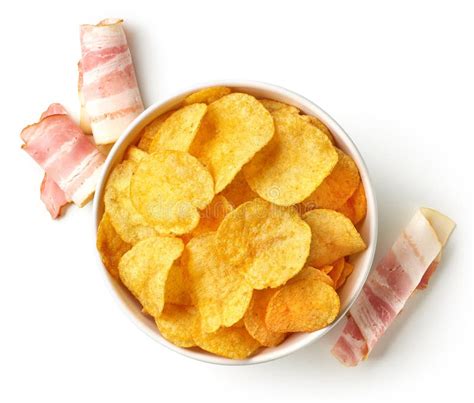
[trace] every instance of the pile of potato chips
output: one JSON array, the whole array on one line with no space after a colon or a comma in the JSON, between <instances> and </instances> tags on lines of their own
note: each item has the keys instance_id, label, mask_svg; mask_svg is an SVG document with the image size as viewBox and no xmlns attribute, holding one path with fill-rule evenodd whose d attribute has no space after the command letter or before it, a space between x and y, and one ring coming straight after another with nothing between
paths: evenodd
<instances>
[{"instance_id":1,"label":"pile of potato chips","mask_svg":"<svg viewBox=\"0 0 474 403\"><path fill-rule=\"evenodd\" d=\"M179 347L196 347L224 357L243 359L257 352L260 348L279 345L292 332L311 332L325 327L335 320L340 310L338 291L354 268L346 258L365 249L366 245L355 227L366 215L366 202L364 190L357 167L352 158L336 147L332 134L324 124L315 117L302 114L297 108L270 99L261 99L223 87L210 87L189 95L178 109L159 116L144 129L138 145L129 147L122 162L115 167L108 180L104 195L105 212L98 228L97 247L110 274L123 283L143 306L143 312L153 317L162 336Z\"/></svg>"}]
</instances>

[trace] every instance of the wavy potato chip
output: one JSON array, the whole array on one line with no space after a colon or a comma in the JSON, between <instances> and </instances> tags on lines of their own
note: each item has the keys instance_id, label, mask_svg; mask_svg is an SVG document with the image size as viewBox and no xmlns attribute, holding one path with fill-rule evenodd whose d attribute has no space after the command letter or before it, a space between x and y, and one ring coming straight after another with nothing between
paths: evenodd
<instances>
[{"instance_id":1,"label":"wavy potato chip","mask_svg":"<svg viewBox=\"0 0 474 403\"><path fill-rule=\"evenodd\" d=\"M226 95L230 94L231 90L230 88L222 86L216 86L214 87L210 87L202 89L198 91L187 96L184 101L184 105L188 105L198 103L202 103L209 104L219 99Z\"/></svg>"},{"instance_id":2,"label":"wavy potato chip","mask_svg":"<svg viewBox=\"0 0 474 403\"><path fill-rule=\"evenodd\" d=\"M246 163L263 147L269 142L273 135L274 131L273 119L267 110L252 96L240 93L231 93L210 104L201 124L199 131L190 150L191 154L197 157L210 171L215 183L215 193L218 193L227 186Z\"/></svg>"},{"instance_id":3,"label":"wavy potato chip","mask_svg":"<svg viewBox=\"0 0 474 403\"><path fill-rule=\"evenodd\" d=\"M259 349L260 345L256 340L252 338L244 327L235 327L221 328L215 332L209 333L202 331L201 327L199 324L193 328L193 338L196 344L202 349L217 355L233 359L244 359L252 355Z\"/></svg>"},{"instance_id":4,"label":"wavy potato chip","mask_svg":"<svg viewBox=\"0 0 474 403\"><path fill-rule=\"evenodd\" d=\"M273 288L283 284L303 267L309 252L309 247L311 240L311 231L293 207L286 208L274 205L261 199L255 199L241 205L226 216L221 223L217 232L217 236L221 253L225 253L227 261L234 267L238 267L245 276L246 280L254 289Z\"/></svg>"},{"instance_id":5,"label":"wavy potato chip","mask_svg":"<svg viewBox=\"0 0 474 403\"><path fill-rule=\"evenodd\" d=\"M317 128L304 120L297 114L289 112L285 109L281 109L272 113L275 124L275 133L272 139L243 169L247 181L251 188L264 199L281 206L289 206L301 202L313 192L330 173L337 162L337 153L328 138Z\"/></svg>"},{"instance_id":6,"label":"wavy potato chip","mask_svg":"<svg viewBox=\"0 0 474 403\"><path fill-rule=\"evenodd\" d=\"M268 304L271 298L276 292L279 289L266 289L262 290L255 290L253 293L252 299L244 317L244 321L245 327L250 335L260 343L261 345L270 347L279 345L286 338L287 334L285 333L273 332L266 326L265 317Z\"/></svg>"},{"instance_id":7,"label":"wavy potato chip","mask_svg":"<svg viewBox=\"0 0 474 403\"><path fill-rule=\"evenodd\" d=\"M127 148L124 157L125 160L131 160L135 162L135 163L139 163L142 159L148 155L148 153L139 148L135 146L132 145Z\"/></svg>"},{"instance_id":8,"label":"wavy potato chip","mask_svg":"<svg viewBox=\"0 0 474 403\"><path fill-rule=\"evenodd\" d=\"M191 306L192 304L191 291L188 282L187 274L184 267L176 260L169 271L165 287L165 302L176 305L180 305Z\"/></svg>"},{"instance_id":9,"label":"wavy potato chip","mask_svg":"<svg viewBox=\"0 0 474 403\"><path fill-rule=\"evenodd\" d=\"M336 148L338 156L338 162L330 173L309 197L305 199L302 203L304 211L309 211L316 208L323 208L336 210L342 206L351 196L359 186L360 180L358 169L352 158L340 150Z\"/></svg>"},{"instance_id":10,"label":"wavy potato chip","mask_svg":"<svg viewBox=\"0 0 474 403\"><path fill-rule=\"evenodd\" d=\"M220 248L216 245L215 233L207 233L194 238L187 244L182 260L186 267L189 278L189 282L194 302L199 311L201 318L201 325L204 332L214 332L222 326L230 327L243 317L252 297L252 288L245 280L238 267L230 265L221 257Z\"/></svg>"},{"instance_id":11,"label":"wavy potato chip","mask_svg":"<svg viewBox=\"0 0 474 403\"><path fill-rule=\"evenodd\" d=\"M366 245L350 220L342 214L332 210L324 209L317 209L307 212L303 217L304 221L310 226L312 234L310 253L307 264L317 267L323 266L329 264L342 257L350 255L361 251L365 249Z\"/></svg>"},{"instance_id":12,"label":"wavy potato chip","mask_svg":"<svg viewBox=\"0 0 474 403\"><path fill-rule=\"evenodd\" d=\"M299 114L300 111L295 107L281 102L269 99L259 99L259 101L270 113L274 112L278 110L285 109L289 112L297 114Z\"/></svg>"},{"instance_id":13,"label":"wavy potato chip","mask_svg":"<svg viewBox=\"0 0 474 403\"><path fill-rule=\"evenodd\" d=\"M353 223L355 225L362 221L366 215L367 211L367 202L364 187L361 180L358 187L354 193L337 211L343 214L350 219Z\"/></svg>"},{"instance_id":14,"label":"wavy potato chip","mask_svg":"<svg viewBox=\"0 0 474 403\"><path fill-rule=\"evenodd\" d=\"M301 115L301 119L302 118L313 125L320 129L328 138L330 140L332 144L336 144L334 138L332 134L325 124L323 123L317 118L313 116L309 115Z\"/></svg>"},{"instance_id":15,"label":"wavy potato chip","mask_svg":"<svg viewBox=\"0 0 474 403\"><path fill-rule=\"evenodd\" d=\"M131 245L122 240L113 226L107 213L104 213L98 227L96 246L99 252L103 263L106 268L113 277L118 278L118 265L121 258L131 247Z\"/></svg>"},{"instance_id":16,"label":"wavy potato chip","mask_svg":"<svg viewBox=\"0 0 474 403\"><path fill-rule=\"evenodd\" d=\"M152 153L161 150L165 150L188 151L200 127L201 121L207 110L207 105L202 103L197 103L180 108L171 114L161 125L153 139L149 147L149 152Z\"/></svg>"},{"instance_id":17,"label":"wavy potato chip","mask_svg":"<svg viewBox=\"0 0 474 403\"><path fill-rule=\"evenodd\" d=\"M340 305L339 297L333 287L315 278L310 277L299 281L285 285L273 295L268 304L265 320L269 329L276 332L310 332L321 329L333 322L339 313Z\"/></svg>"},{"instance_id":18,"label":"wavy potato chip","mask_svg":"<svg viewBox=\"0 0 474 403\"><path fill-rule=\"evenodd\" d=\"M214 196L212 177L197 159L186 153L178 151L163 150L152 154L142 160L138 166L131 180L130 189L131 200L136 209L153 225L156 230L163 234L184 234L197 226L200 218L198 209L202 210L210 203Z\"/></svg>"},{"instance_id":19,"label":"wavy potato chip","mask_svg":"<svg viewBox=\"0 0 474 403\"><path fill-rule=\"evenodd\" d=\"M140 140L137 147L141 149L146 152L149 152L149 148L153 140L157 134L159 130L163 124L167 119L169 117L175 112L173 111L169 111L161 115L156 118L143 129Z\"/></svg>"},{"instance_id":20,"label":"wavy potato chip","mask_svg":"<svg viewBox=\"0 0 474 403\"><path fill-rule=\"evenodd\" d=\"M235 208L244 203L259 197L249 186L241 170L233 180L220 194L224 196L229 202Z\"/></svg>"},{"instance_id":21,"label":"wavy potato chip","mask_svg":"<svg viewBox=\"0 0 474 403\"><path fill-rule=\"evenodd\" d=\"M122 257L119 263L119 270L120 278L124 284L140 302L147 313L154 317L158 317L161 313L165 300L165 286L169 271L172 266L174 261L179 258L183 250L184 246L183 242L178 238L166 237L153 237L141 241L136 244L126 253Z\"/></svg>"},{"instance_id":22,"label":"wavy potato chip","mask_svg":"<svg viewBox=\"0 0 474 403\"><path fill-rule=\"evenodd\" d=\"M180 306L166 303L160 316L154 319L161 335L166 339L177 346L186 348L195 346L193 334L193 330L196 326L199 318L196 308L189 306Z\"/></svg>"},{"instance_id":23,"label":"wavy potato chip","mask_svg":"<svg viewBox=\"0 0 474 403\"><path fill-rule=\"evenodd\" d=\"M344 269L336 284L335 288L336 290L342 287L345 283L347 279L353 271L354 267L352 264L346 261L344 263Z\"/></svg>"},{"instance_id":24,"label":"wavy potato chip","mask_svg":"<svg viewBox=\"0 0 474 403\"><path fill-rule=\"evenodd\" d=\"M295 276L288 281L287 284L290 284L298 281L310 279L316 279L325 283L329 285L335 289L335 284L332 278L327 274L321 270L315 268L310 266L306 266Z\"/></svg>"},{"instance_id":25,"label":"wavy potato chip","mask_svg":"<svg viewBox=\"0 0 474 403\"><path fill-rule=\"evenodd\" d=\"M204 233L216 231L224 217L233 210L232 206L224 196L220 195L216 195L212 201L205 209L201 211L201 215L200 220L198 226L191 231L191 235L196 236Z\"/></svg>"},{"instance_id":26,"label":"wavy potato chip","mask_svg":"<svg viewBox=\"0 0 474 403\"><path fill-rule=\"evenodd\" d=\"M332 279L334 288L337 289L337 285L340 278L344 270L345 263L345 259L346 258L342 257L340 258L334 262L332 264L333 269L328 273L329 277Z\"/></svg>"},{"instance_id":27,"label":"wavy potato chip","mask_svg":"<svg viewBox=\"0 0 474 403\"><path fill-rule=\"evenodd\" d=\"M134 244L143 239L158 235L157 232L134 207L130 198L130 182L137 165L133 160L127 160L117 165L109 176L105 189L104 198L105 210L109 217L111 222L119 235L124 241L130 244Z\"/></svg>"}]
</instances>

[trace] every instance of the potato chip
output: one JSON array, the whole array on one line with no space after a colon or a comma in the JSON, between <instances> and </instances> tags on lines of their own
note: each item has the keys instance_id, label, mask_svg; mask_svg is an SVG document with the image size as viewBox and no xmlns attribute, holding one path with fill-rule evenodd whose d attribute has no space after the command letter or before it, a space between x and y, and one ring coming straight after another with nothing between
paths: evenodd
<instances>
[{"instance_id":1,"label":"potato chip","mask_svg":"<svg viewBox=\"0 0 474 403\"><path fill-rule=\"evenodd\" d=\"M333 281L333 285L337 290L337 286L339 279L340 279L343 272L344 271L345 261L344 257L340 258L334 262L332 264L333 269L329 272L329 276Z\"/></svg>"},{"instance_id":2,"label":"potato chip","mask_svg":"<svg viewBox=\"0 0 474 403\"><path fill-rule=\"evenodd\" d=\"M259 197L249 186L241 170L233 180L220 194L224 196L229 201L231 205L235 208L244 203Z\"/></svg>"},{"instance_id":3,"label":"potato chip","mask_svg":"<svg viewBox=\"0 0 474 403\"><path fill-rule=\"evenodd\" d=\"M332 144L336 144L332 134L325 124L323 123L317 118L313 116L309 115L301 115L301 117L305 120L318 128L328 137Z\"/></svg>"},{"instance_id":4,"label":"potato chip","mask_svg":"<svg viewBox=\"0 0 474 403\"><path fill-rule=\"evenodd\" d=\"M96 245L101 257L103 263L106 268L113 277L118 278L118 266L120 259L131 247L131 245L123 241L117 233L111 222L107 213L104 213L101 220L98 228Z\"/></svg>"},{"instance_id":5,"label":"potato chip","mask_svg":"<svg viewBox=\"0 0 474 403\"><path fill-rule=\"evenodd\" d=\"M148 153L135 146L132 145L127 148L124 157L125 160L131 160L135 162L135 163L139 163L142 159L148 155Z\"/></svg>"},{"instance_id":6,"label":"potato chip","mask_svg":"<svg viewBox=\"0 0 474 403\"><path fill-rule=\"evenodd\" d=\"M191 235L196 236L204 233L216 231L224 217L233 210L232 206L223 195L216 195L212 201L205 209L201 211L201 215L199 223L197 227L192 230Z\"/></svg>"},{"instance_id":7,"label":"potato chip","mask_svg":"<svg viewBox=\"0 0 474 403\"><path fill-rule=\"evenodd\" d=\"M193 336L193 330L196 326L199 318L196 308L189 306L180 306L166 303L160 316L154 319L161 335L170 342L180 347L192 347L196 345Z\"/></svg>"},{"instance_id":8,"label":"potato chip","mask_svg":"<svg viewBox=\"0 0 474 403\"><path fill-rule=\"evenodd\" d=\"M325 283L329 285L335 289L335 284L332 278L325 273L323 271L310 266L306 266L295 276L288 281L287 284L290 284L298 281L305 280L312 278L316 279Z\"/></svg>"},{"instance_id":9,"label":"potato chip","mask_svg":"<svg viewBox=\"0 0 474 403\"><path fill-rule=\"evenodd\" d=\"M333 269L334 267L331 265L326 265L324 266L319 268L319 270L326 274L330 273Z\"/></svg>"},{"instance_id":10,"label":"potato chip","mask_svg":"<svg viewBox=\"0 0 474 403\"><path fill-rule=\"evenodd\" d=\"M154 317L158 317L163 309L165 297L165 286L169 271L175 261L182 253L184 246L183 242L179 238L165 237L153 237L141 241L134 245L128 252L124 254L119 263L119 270L120 278L124 284L140 302L147 313Z\"/></svg>"},{"instance_id":11,"label":"potato chip","mask_svg":"<svg viewBox=\"0 0 474 403\"><path fill-rule=\"evenodd\" d=\"M336 148L338 155L338 162L330 173L316 189L312 194L301 203L304 211L309 211L316 208L323 208L336 210L342 206L351 196L355 191L359 185L360 179L358 169L353 159L340 150Z\"/></svg>"},{"instance_id":12,"label":"potato chip","mask_svg":"<svg viewBox=\"0 0 474 403\"><path fill-rule=\"evenodd\" d=\"M333 322L339 313L340 305L340 301L338 295L333 287L315 278L308 278L284 286L273 295L268 304L265 321L269 329L275 332L310 332L321 329Z\"/></svg>"},{"instance_id":13,"label":"potato chip","mask_svg":"<svg viewBox=\"0 0 474 403\"><path fill-rule=\"evenodd\" d=\"M336 290L342 287L345 283L347 279L353 271L354 267L352 264L346 261L344 263L344 269L336 284Z\"/></svg>"},{"instance_id":14,"label":"potato chip","mask_svg":"<svg viewBox=\"0 0 474 403\"><path fill-rule=\"evenodd\" d=\"M197 226L200 218L198 209L204 209L214 197L212 177L197 159L184 152L163 150L147 157L142 160L132 178L130 186L130 193L132 202L136 209L162 234L184 234Z\"/></svg>"},{"instance_id":15,"label":"potato chip","mask_svg":"<svg viewBox=\"0 0 474 403\"><path fill-rule=\"evenodd\" d=\"M341 206L338 210L352 221L354 225L358 224L366 216L367 210L367 202L364 187L362 182L360 182L358 187L352 196L347 200L345 204Z\"/></svg>"},{"instance_id":16,"label":"potato chip","mask_svg":"<svg viewBox=\"0 0 474 403\"><path fill-rule=\"evenodd\" d=\"M184 101L183 100L184 105L188 105L198 103L202 103L209 104L213 102L226 95L230 94L231 90L230 88L221 86L216 86L214 87L210 87L202 89L194 93L187 96Z\"/></svg>"},{"instance_id":17,"label":"potato chip","mask_svg":"<svg viewBox=\"0 0 474 403\"><path fill-rule=\"evenodd\" d=\"M300 111L295 107L278 101L267 99L259 99L259 101L270 113L274 112L278 110L285 109L289 112L297 114L299 114Z\"/></svg>"},{"instance_id":18,"label":"potato chip","mask_svg":"<svg viewBox=\"0 0 474 403\"><path fill-rule=\"evenodd\" d=\"M105 211L109 216L110 220L120 237L126 242L130 244L134 244L143 239L158 235L157 232L134 207L130 198L130 182L137 165L133 160L127 160L116 166L110 175L106 184L104 197Z\"/></svg>"},{"instance_id":19,"label":"potato chip","mask_svg":"<svg viewBox=\"0 0 474 403\"><path fill-rule=\"evenodd\" d=\"M322 209L316 209L304 214L303 219L310 225L312 234L311 247L307 264L318 267L328 264L342 257L350 255L361 251L365 249L366 245L350 220L342 214L332 210Z\"/></svg>"},{"instance_id":20,"label":"potato chip","mask_svg":"<svg viewBox=\"0 0 474 403\"><path fill-rule=\"evenodd\" d=\"M183 258L183 263L186 267L192 292L193 300L200 313L203 332L213 332L222 326L230 327L243 317L252 297L252 288L245 280L238 267L229 264L221 257L220 250L215 241L215 233L207 233L194 238L187 244Z\"/></svg>"},{"instance_id":21,"label":"potato chip","mask_svg":"<svg viewBox=\"0 0 474 403\"><path fill-rule=\"evenodd\" d=\"M259 349L260 345L256 340L251 337L245 328L241 327L237 327L221 328L215 332L209 333L202 331L202 330L199 324L194 327L193 336L195 343L204 350L215 354L221 356L233 359L244 359L252 355Z\"/></svg>"},{"instance_id":22,"label":"potato chip","mask_svg":"<svg viewBox=\"0 0 474 403\"><path fill-rule=\"evenodd\" d=\"M154 138L163 124L167 119L169 117L175 112L173 111L169 111L161 115L156 118L143 129L140 140L138 144L138 148L142 149L143 151L148 152L151 144Z\"/></svg>"},{"instance_id":23,"label":"potato chip","mask_svg":"<svg viewBox=\"0 0 474 403\"><path fill-rule=\"evenodd\" d=\"M286 333L273 332L266 327L265 318L267 306L271 298L278 289L265 289L263 290L255 290L253 293L252 299L244 317L244 321L245 327L251 336L258 341L261 345L270 347L279 345L286 337Z\"/></svg>"},{"instance_id":24,"label":"potato chip","mask_svg":"<svg viewBox=\"0 0 474 403\"><path fill-rule=\"evenodd\" d=\"M234 267L238 267L245 276L249 284L256 289L279 286L295 275L303 266L308 255L311 238L311 231L292 206L288 208L273 205L261 199L255 199L241 205L236 209L227 215L221 223L217 232L220 253L225 253L227 261Z\"/></svg>"},{"instance_id":25,"label":"potato chip","mask_svg":"<svg viewBox=\"0 0 474 403\"><path fill-rule=\"evenodd\" d=\"M273 119L267 110L252 96L240 93L232 93L221 98L209 105L207 112L202 121L200 129L191 148L191 154L197 157L210 171L215 183L215 193L218 193L227 186L246 163L263 147L269 142L273 135L274 131Z\"/></svg>"},{"instance_id":26,"label":"potato chip","mask_svg":"<svg viewBox=\"0 0 474 403\"><path fill-rule=\"evenodd\" d=\"M165 287L165 302L176 305L184 305L188 306L192 305L191 292L188 282L187 275L185 268L181 265L179 261L175 261L169 271Z\"/></svg>"},{"instance_id":27,"label":"potato chip","mask_svg":"<svg viewBox=\"0 0 474 403\"><path fill-rule=\"evenodd\" d=\"M298 114L288 112L285 108L272 113L275 124L275 134L269 144L259 152L255 156L244 168L245 178L252 189L259 194L262 198L278 205L289 206L302 201L310 195L330 173L337 162L337 153L328 139L319 129L303 120Z\"/></svg>"},{"instance_id":28,"label":"potato chip","mask_svg":"<svg viewBox=\"0 0 474 403\"><path fill-rule=\"evenodd\" d=\"M188 151L200 126L202 119L206 112L207 108L206 104L200 103L196 103L177 110L162 124L154 137L149 147L149 152L152 153L161 150L165 150Z\"/></svg>"}]
</instances>

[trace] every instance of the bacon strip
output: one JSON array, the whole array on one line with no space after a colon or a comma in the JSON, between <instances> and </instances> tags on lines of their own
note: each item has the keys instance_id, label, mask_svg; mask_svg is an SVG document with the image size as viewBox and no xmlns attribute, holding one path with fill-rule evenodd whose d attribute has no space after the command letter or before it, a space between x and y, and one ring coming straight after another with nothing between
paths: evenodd
<instances>
[{"instance_id":1,"label":"bacon strip","mask_svg":"<svg viewBox=\"0 0 474 403\"><path fill-rule=\"evenodd\" d=\"M86 128L89 120L96 144L107 144L115 142L132 120L144 110L127 41L123 27L123 21L118 19L106 19L95 25L82 25L80 30L82 58L79 64L79 93L84 111L81 115L82 127Z\"/></svg>"},{"instance_id":2,"label":"bacon strip","mask_svg":"<svg viewBox=\"0 0 474 403\"><path fill-rule=\"evenodd\" d=\"M52 104L42 115L40 121L23 129L20 136L25 143L22 147L45 171L46 175L42 185L42 199L45 203L53 218L57 217L65 203L71 201L82 207L89 201L94 191L101 167L105 159L95 146L84 134L81 130L66 113L63 107L59 104Z\"/></svg>"},{"instance_id":3,"label":"bacon strip","mask_svg":"<svg viewBox=\"0 0 474 403\"><path fill-rule=\"evenodd\" d=\"M332 350L333 355L347 366L355 366L366 357L402 309L414 290L426 286L440 259L442 250L455 226L454 222L447 217L432 209L420 208L389 251L382 259L369 277L359 297L350 311L350 316L340 336Z\"/></svg>"}]
</instances>

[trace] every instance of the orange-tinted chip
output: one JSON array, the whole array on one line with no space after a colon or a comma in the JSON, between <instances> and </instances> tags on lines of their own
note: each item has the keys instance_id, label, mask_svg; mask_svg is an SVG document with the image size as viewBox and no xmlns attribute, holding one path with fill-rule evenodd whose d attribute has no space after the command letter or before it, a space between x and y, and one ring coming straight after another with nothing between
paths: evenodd
<instances>
[{"instance_id":1,"label":"orange-tinted chip","mask_svg":"<svg viewBox=\"0 0 474 403\"><path fill-rule=\"evenodd\" d=\"M336 289L337 289L337 285L339 280L340 279L343 272L344 271L345 261L344 257L340 258L334 262L332 264L333 269L328 273L329 277L332 279Z\"/></svg>"},{"instance_id":2,"label":"orange-tinted chip","mask_svg":"<svg viewBox=\"0 0 474 403\"><path fill-rule=\"evenodd\" d=\"M338 210L352 221L354 225L359 223L366 216L367 210L367 202L364 189L362 182L360 182L358 187L352 196L347 200L345 204L341 206Z\"/></svg>"},{"instance_id":3,"label":"orange-tinted chip","mask_svg":"<svg viewBox=\"0 0 474 403\"><path fill-rule=\"evenodd\" d=\"M158 328L158 329L163 337L172 343L180 347L192 347L196 345L193 336L193 330L196 326L199 318L196 308L188 306L182 306L170 304L167 303L164 308L160 316L154 319Z\"/></svg>"},{"instance_id":4,"label":"orange-tinted chip","mask_svg":"<svg viewBox=\"0 0 474 403\"><path fill-rule=\"evenodd\" d=\"M216 231L224 217L233 210L232 206L223 195L216 195L210 204L200 213L201 217L198 226L191 231L192 236L196 236L204 233Z\"/></svg>"},{"instance_id":5,"label":"orange-tinted chip","mask_svg":"<svg viewBox=\"0 0 474 403\"><path fill-rule=\"evenodd\" d=\"M235 208L244 203L259 197L258 194L253 191L248 184L242 172L239 172L232 181L220 194L224 196L232 205Z\"/></svg>"},{"instance_id":6,"label":"orange-tinted chip","mask_svg":"<svg viewBox=\"0 0 474 403\"><path fill-rule=\"evenodd\" d=\"M188 306L192 305L191 291L189 287L188 281L186 274L185 269L177 260L173 265L170 270L166 281L165 292L165 302L177 305L184 305Z\"/></svg>"},{"instance_id":7,"label":"orange-tinted chip","mask_svg":"<svg viewBox=\"0 0 474 403\"><path fill-rule=\"evenodd\" d=\"M310 266L306 266L295 276L288 281L287 284L290 284L298 281L310 279L316 279L321 281L329 285L335 289L335 284L332 278L323 271Z\"/></svg>"},{"instance_id":8,"label":"orange-tinted chip","mask_svg":"<svg viewBox=\"0 0 474 403\"><path fill-rule=\"evenodd\" d=\"M352 264L346 261L345 261L344 265L344 269L336 284L336 289L338 289L342 287L345 283L347 279L353 271L354 267Z\"/></svg>"}]
</instances>

